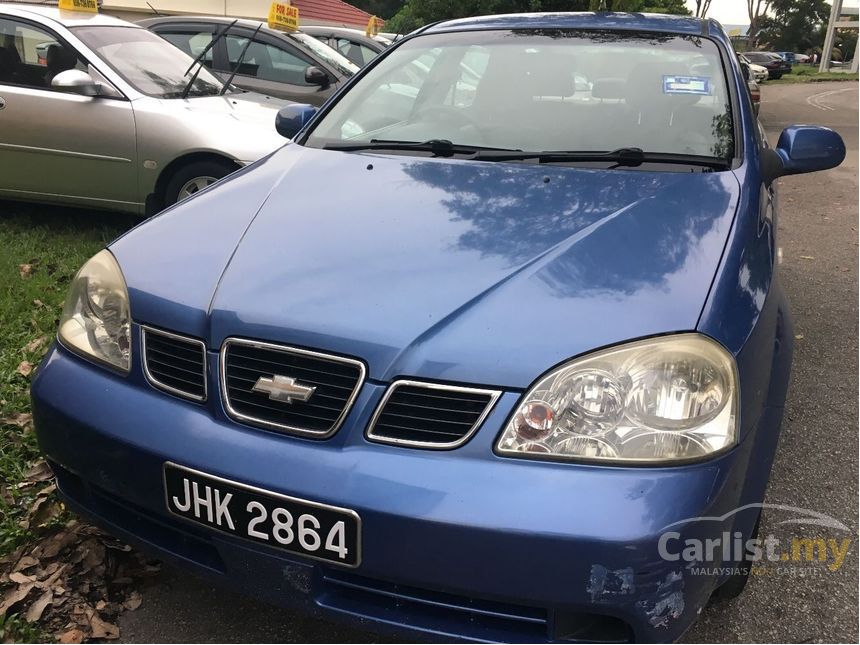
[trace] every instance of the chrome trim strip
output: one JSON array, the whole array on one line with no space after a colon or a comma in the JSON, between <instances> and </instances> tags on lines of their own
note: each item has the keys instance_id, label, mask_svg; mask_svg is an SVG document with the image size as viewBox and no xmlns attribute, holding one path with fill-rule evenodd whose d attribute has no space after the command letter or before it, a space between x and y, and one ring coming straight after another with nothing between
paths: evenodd
<instances>
[{"instance_id":1,"label":"chrome trim strip","mask_svg":"<svg viewBox=\"0 0 860 645\"><path fill-rule=\"evenodd\" d=\"M227 415L237 420L270 429L285 431L290 434L320 439L325 439L334 435L341 426L352 407L364 383L366 375L366 369L364 363L360 360L283 345L232 337L224 340L220 351L219 370L222 399ZM346 402L341 413L335 420L330 429L326 431L315 431L300 427L277 423L238 412L230 405L226 381L226 359L227 349L234 344L275 351L283 353L318 358L353 366L359 368L359 374L354 388Z\"/></svg>"},{"instance_id":2,"label":"chrome trim strip","mask_svg":"<svg viewBox=\"0 0 860 645\"><path fill-rule=\"evenodd\" d=\"M354 510L286 495L247 484L241 483L184 466L167 460L163 465L163 486L165 498L165 505L169 513L197 526L203 525L214 530L218 528L200 522L196 522L187 516L178 514L171 510L168 497L166 475L166 469L169 467L208 479L216 481L262 495L339 513L352 516L356 522L356 547L358 554L355 564L341 563L332 559L322 558L303 552L280 549L281 551L316 560L349 568L356 568L361 565L362 555L362 521L360 515ZM257 544L261 543L253 540L248 540L238 533L221 532Z\"/></svg>"},{"instance_id":3,"label":"chrome trim strip","mask_svg":"<svg viewBox=\"0 0 860 645\"><path fill-rule=\"evenodd\" d=\"M148 381L155 387L180 397L200 402L206 401L208 396L208 360L205 342L197 339L161 330L144 325L140 325L141 329L140 340L143 371ZM147 362L146 341L147 332L185 342L200 345L203 355L203 381L204 393L202 397L172 387L158 380L149 370Z\"/></svg>"},{"instance_id":4,"label":"chrome trim strip","mask_svg":"<svg viewBox=\"0 0 860 645\"><path fill-rule=\"evenodd\" d=\"M443 450L456 448L464 444L475 434L491 411L502 393L502 391L479 388L438 384L434 383L403 379L392 382L374 412L365 434L367 439L375 442L407 447ZM484 410L470 429L466 432L462 438L452 442L442 443L400 439L380 436L373 433L376 424L391 396L399 386L410 386L434 390L440 390L465 393L488 395L490 398Z\"/></svg>"},{"instance_id":5,"label":"chrome trim strip","mask_svg":"<svg viewBox=\"0 0 860 645\"><path fill-rule=\"evenodd\" d=\"M131 159L119 157L74 151L20 145L18 144L0 143L0 149L16 151L20 151L37 154L49 154L75 158L124 163L131 163Z\"/></svg>"}]
</instances>

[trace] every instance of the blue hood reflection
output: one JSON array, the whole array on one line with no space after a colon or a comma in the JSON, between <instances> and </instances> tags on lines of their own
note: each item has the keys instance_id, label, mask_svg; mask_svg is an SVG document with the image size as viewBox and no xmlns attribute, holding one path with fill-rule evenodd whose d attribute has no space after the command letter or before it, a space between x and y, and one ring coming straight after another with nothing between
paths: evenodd
<instances>
[{"instance_id":1,"label":"blue hood reflection","mask_svg":"<svg viewBox=\"0 0 860 645\"><path fill-rule=\"evenodd\" d=\"M273 189L230 260L212 301L210 339L214 347L231 334L278 341L356 356L368 362L370 378L384 381L400 375L522 388L555 363L598 347L649 334L694 329L715 273L737 204L738 184L732 172L708 173L609 171L526 164L489 163L338 152L287 146L267 163L290 167Z\"/></svg>"}]
</instances>

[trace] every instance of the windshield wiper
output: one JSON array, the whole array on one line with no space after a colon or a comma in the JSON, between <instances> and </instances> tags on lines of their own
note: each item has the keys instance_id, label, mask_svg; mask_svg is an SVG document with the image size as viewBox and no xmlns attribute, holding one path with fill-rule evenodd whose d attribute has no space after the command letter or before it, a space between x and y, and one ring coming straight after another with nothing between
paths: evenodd
<instances>
[{"instance_id":1,"label":"windshield wiper","mask_svg":"<svg viewBox=\"0 0 860 645\"><path fill-rule=\"evenodd\" d=\"M251 36L247 40L242 49L239 56L236 61L231 70L231 73L219 93L219 96L223 96L226 92L244 60L247 51L250 45L262 26L261 22L256 28Z\"/></svg>"},{"instance_id":2,"label":"windshield wiper","mask_svg":"<svg viewBox=\"0 0 860 645\"><path fill-rule=\"evenodd\" d=\"M184 87L180 95L181 99L186 99L200 71L203 67L202 60L205 56L219 40L225 36L228 30L234 26L239 19L236 19L221 29L216 35L194 59L189 67L185 72L183 76L187 76L190 71L197 65L197 68L194 73Z\"/></svg>"},{"instance_id":3,"label":"windshield wiper","mask_svg":"<svg viewBox=\"0 0 860 645\"><path fill-rule=\"evenodd\" d=\"M626 167L637 167L645 163L656 163L701 166L713 169L727 169L728 163L724 158L679 153L647 152L637 147L626 147L604 152L576 151L548 151L511 153L490 151L477 153L473 159L484 161L522 161L533 160L539 163L592 162L606 162L612 164L609 168Z\"/></svg>"},{"instance_id":4,"label":"windshield wiper","mask_svg":"<svg viewBox=\"0 0 860 645\"><path fill-rule=\"evenodd\" d=\"M605 152L573 151L530 151L459 144L455 144L446 139L433 139L423 142L374 139L363 142L345 142L324 144L323 149L344 151L383 150L429 152L438 157L465 156L468 160L479 161L533 161L537 163L549 163L604 162L612 164L609 168L626 167L637 167L645 163L662 163L667 164L701 166L711 169L722 170L729 167L728 161L722 158L676 153L646 152L637 147L627 147Z\"/></svg>"},{"instance_id":5,"label":"windshield wiper","mask_svg":"<svg viewBox=\"0 0 860 645\"><path fill-rule=\"evenodd\" d=\"M371 139L370 141L356 142L328 143L322 147L327 150L350 151L373 150L383 150L428 152L440 157L450 157L456 155L469 155L473 156L485 153L497 153L501 155L518 155L525 154L520 150L487 147L461 144L456 144L446 139L432 139L422 142L393 140Z\"/></svg>"}]
</instances>

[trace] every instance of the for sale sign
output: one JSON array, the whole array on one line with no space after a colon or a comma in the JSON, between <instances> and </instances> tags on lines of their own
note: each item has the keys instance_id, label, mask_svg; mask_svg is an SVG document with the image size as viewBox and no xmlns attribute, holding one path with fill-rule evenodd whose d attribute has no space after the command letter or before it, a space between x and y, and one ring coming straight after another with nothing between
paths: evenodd
<instances>
[{"instance_id":1,"label":"for sale sign","mask_svg":"<svg viewBox=\"0 0 860 645\"><path fill-rule=\"evenodd\" d=\"M298 8L293 6L288 3L278 2L272 2L268 16L268 26L271 28L286 31L295 31L299 29L299 13Z\"/></svg>"}]
</instances>

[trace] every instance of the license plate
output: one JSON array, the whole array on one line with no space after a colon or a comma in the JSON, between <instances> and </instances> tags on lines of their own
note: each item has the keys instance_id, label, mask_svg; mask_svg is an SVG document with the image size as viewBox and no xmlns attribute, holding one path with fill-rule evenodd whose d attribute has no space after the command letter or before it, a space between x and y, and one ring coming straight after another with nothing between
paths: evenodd
<instances>
[{"instance_id":1,"label":"license plate","mask_svg":"<svg viewBox=\"0 0 860 645\"><path fill-rule=\"evenodd\" d=\"M222 532L293 553L351 567L357 567L361 558L361 519L355 511L283 495L210 475L168 462L164 466L164 483L167 509L173 514Z\"/></svg>"}]
</instances>

